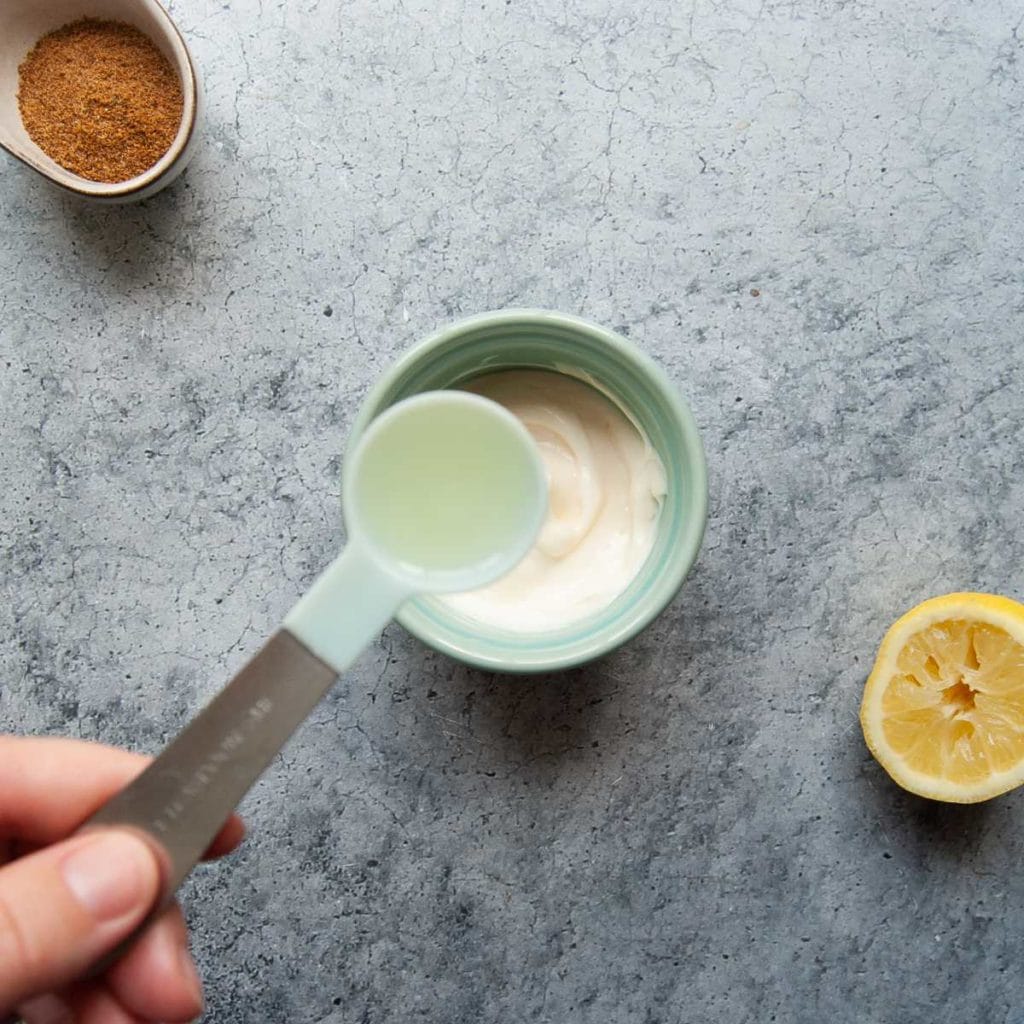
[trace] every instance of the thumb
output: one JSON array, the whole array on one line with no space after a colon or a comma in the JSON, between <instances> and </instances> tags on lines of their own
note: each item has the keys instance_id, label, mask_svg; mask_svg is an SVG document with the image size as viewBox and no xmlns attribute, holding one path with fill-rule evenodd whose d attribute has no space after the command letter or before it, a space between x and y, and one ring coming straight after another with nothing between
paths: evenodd
<instances>
[{"instance_id":1,"label":"thumb","mask_svg":"<svg viewBox=\"0 0 1024 1024\"><path fill-rule=\"evenodd\" d=\"M0 870L0 1012L30 996L57 988L77 978L93 963L131 933L155 903L160 889L160 871L156 858L142 840L126 832L110 830L79 836L18 860Z\"/></svg>"}]
</instances>

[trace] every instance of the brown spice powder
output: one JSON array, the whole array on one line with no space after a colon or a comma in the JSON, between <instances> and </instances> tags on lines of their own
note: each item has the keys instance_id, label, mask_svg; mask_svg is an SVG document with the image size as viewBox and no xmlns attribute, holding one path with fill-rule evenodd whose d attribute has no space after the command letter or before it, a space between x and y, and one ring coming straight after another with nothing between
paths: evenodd
<instances>
[{"instance_id":1,"label":"brown spice powder","mask_svg":"<svg viewBox=\"0 0 1024 1024\"><path fill-rule=\"evenodd\" d=\"M105 183L122 182L149 169L166 153L175 137L182 119L183 99L179 77L152 41L138 29L119 22L84 19L51 32L38 41L19 68L18 105L28 135L61 166L84 178Z\"/></svg>"}]
</instances>

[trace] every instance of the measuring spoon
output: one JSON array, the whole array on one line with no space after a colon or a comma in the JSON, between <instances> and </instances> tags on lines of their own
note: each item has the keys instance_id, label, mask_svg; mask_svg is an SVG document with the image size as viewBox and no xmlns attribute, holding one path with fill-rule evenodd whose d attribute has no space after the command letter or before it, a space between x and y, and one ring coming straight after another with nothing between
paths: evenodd
<instances>
[{"instance_id":1,"label":"measuring spoon","mask_svg":"<svg viewBox=\"0 0 1024 1024\"><path fill-rule=\"evenodd\" d=\"M343 474L343 505L349 544L284 618L283 625L229 684L125 790L114 796L85 826L124 826L139 832L155 850L164 870L161 898L146 923L167 904L246 792L334 682L407 599L417 594L470 590L495 580L515 566L531 547L546 511L546 480L535 446L520 421L495 403L465 392L424 393L395 405L372 423L346 463Z\"/></svg>"}]
</instances>

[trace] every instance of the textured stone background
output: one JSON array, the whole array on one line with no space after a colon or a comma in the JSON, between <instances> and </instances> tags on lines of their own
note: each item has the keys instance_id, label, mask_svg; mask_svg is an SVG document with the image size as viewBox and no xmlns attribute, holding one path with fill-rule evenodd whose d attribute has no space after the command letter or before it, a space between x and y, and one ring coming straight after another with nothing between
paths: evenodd
<instances>
[{"instance_id":1,"label":"textured stone background","mask_svg":"<svg viewBox=\"0 0 1024 1024\"><path fill-rule=\"evenodd\" d=\"M1012 0L779 0L394 2L390 0L175 0L173 8L205 73L209 112L197 158L182 182L140 208L96 209L60 196L8 158L0 171L0 728L91 737L155 751L255 648L339 543L338 456L361 396L398 352L443 322L484 308L531 304L578 312L624 331L662 363L691 402L705 436L712 477L711 517L703 556L672 609L630 647L585 671L532 680L495 678L450 664L393 627L335 690L245 804L253 836L233 863L200 872L185 892L209 991L209 1021L372 1024L883 1022L1020 1022L1024 794L970 810L936 806L902 795L865 753L856 720L860 689L884 628L910 603L953 588L1024 591L1024 353L1022 9Z\"/></svg>"}]
</instances>

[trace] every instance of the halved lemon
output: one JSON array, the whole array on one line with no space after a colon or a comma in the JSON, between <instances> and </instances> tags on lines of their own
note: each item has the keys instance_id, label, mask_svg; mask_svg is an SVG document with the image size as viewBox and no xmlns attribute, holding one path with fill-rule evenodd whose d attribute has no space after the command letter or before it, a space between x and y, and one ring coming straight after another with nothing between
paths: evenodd
<instances>
[{"instance_id":1,"label":"halved lemon","mask_svg":"<svg viewBox=\"0 0 1024 1024\"><path fill-rule=\"evenodd\" d=\"M925 601L900 618L887 632L865 687L860 715L865 740L873 755L900 786L918 795L948 802L975 803L1004 793L1024 783L1024 605L1004 597L971 593L956 593Z\"/></svg>"}]
</instances>

